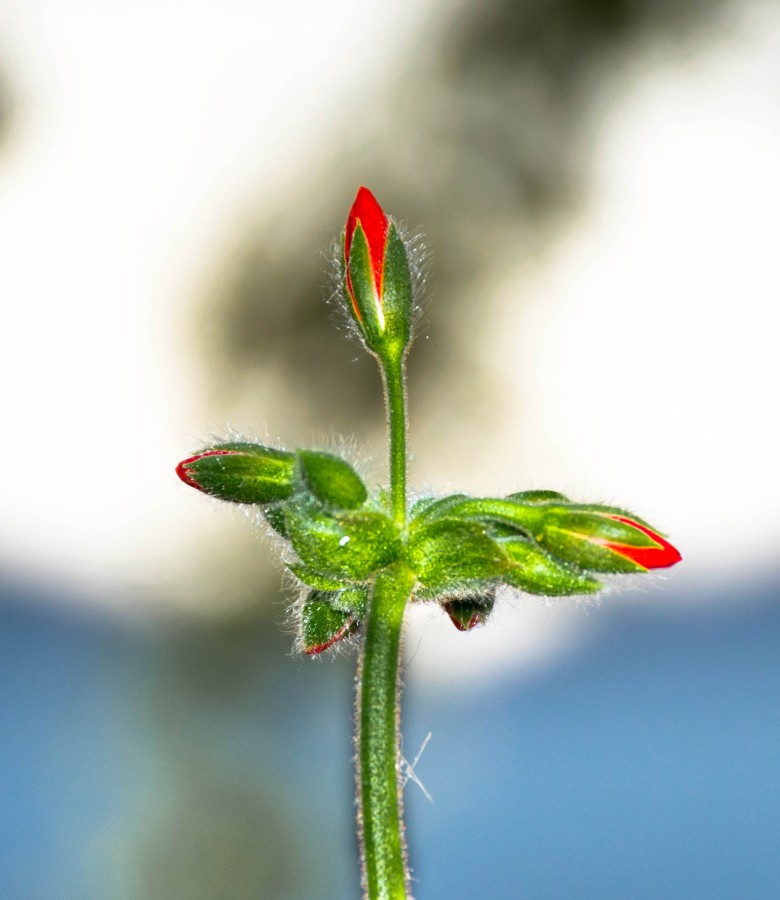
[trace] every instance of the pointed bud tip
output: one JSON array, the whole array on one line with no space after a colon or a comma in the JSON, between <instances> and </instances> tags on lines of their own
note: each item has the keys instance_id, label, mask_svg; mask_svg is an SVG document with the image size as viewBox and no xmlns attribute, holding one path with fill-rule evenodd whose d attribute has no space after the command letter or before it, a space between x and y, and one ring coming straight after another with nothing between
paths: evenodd
<instances>
[{"instance_id":1,"label":"pointed bud tip","mask_svg":"<svg viewBox=\"0 0 780 900\"><path fill-rule=\"evenodd\" d=\"M449 618L457 630L463 632L469 631L483 623L483 619L478 613L474 613L468 621L464 621L460 619L454 614L452 612L448 612Z\"/></svg>"},{"instance_id":2,"label":"pointed bud tip","mask_svg":"<svg viewBox=\"0 0 780 900\"><path fill-rule=\"evenodd\" d=\"M646 569L671 567L682 560L681 554L672 544L659 534L646 526L631 519L620 515L610 515L608 517L634 528L649 537L656 545L655 547L637 547L614 543L604 543L609 549L631 560Z\"/></svg>"},{"instance_id":3,"label":"pointed bud tip","mask_svg":"<svg viewBox=\"0 0 780 900\"><path fill-rule=\"evenodd\" d=\"M228 455L232 451L224 450L210 450L193 455L180 462L176 467L175 471L178 477L187 485L200 491L204 491L203 487L194 480L193 473L187 468L204 457L220 455Z\"/></svg>"}]
</instances>

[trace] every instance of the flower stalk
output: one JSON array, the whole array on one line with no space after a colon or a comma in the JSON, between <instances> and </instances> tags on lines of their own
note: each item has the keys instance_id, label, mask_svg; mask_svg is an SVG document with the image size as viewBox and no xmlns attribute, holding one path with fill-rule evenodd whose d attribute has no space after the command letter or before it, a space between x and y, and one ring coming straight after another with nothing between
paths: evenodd
<instances>
[{"instance_id":1,"label":"flower stalk","mask_svg":"<svg viewBox=\"0 0 780 900\"><path fill-rule=\"evenodd\" d=\"M369 189L361 187L352 205L342 237L341 275L345 310L359 339L378 362L384 390L389 450L389 489L370 490L348 460L320 450L284 450L246 441L217 443L201 449L176 466L177 475L188 486L223 501L254 507L285 543L287 567L299 585L297 647L313 657L362 630L363 638L358 665L355 738L357 809L363 887L367 900L406 900L410 890L400 774L400 655L404 614L408 601L437 603L459 631L467 632L488 620L501 586L547 597L594 594L602 589L601 575L637 574L676 564L682 557L664 535L635 515L621 508L573 502L554 490L525 491L500 498L456 495L420 498L409 508L407 493L407 396L405 362L412 336L413 302L411 269L406 244Z\"/></svg>"}]
</instances>

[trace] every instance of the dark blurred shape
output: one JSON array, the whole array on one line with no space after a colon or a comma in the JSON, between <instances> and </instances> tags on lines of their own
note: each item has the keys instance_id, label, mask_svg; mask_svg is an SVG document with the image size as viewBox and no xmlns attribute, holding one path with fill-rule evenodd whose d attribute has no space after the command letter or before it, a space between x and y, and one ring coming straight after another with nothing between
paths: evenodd
<instances>
[{"instance_id":1,"label":"dark blurred shape","mask_svg":"<svg viewBox=\"0 0 780 900\"><path fill-rule=\"evenodd\" d=\"M376 376L366 358L350 363L360 352L335 340L321 296L324 262L317 252L339 234L358 184L368 184L388 212L423 227L434 251L432 278L438 299L433 342L418 345L410 360L416 411L452 393L475 405L484 400L472 351L494 275L550 241L549 226L579 204L586 188L593 97L621 75L652 42L693 42L700 33L709 35L726 1L680 0L473 0L427 30L407 58L398 60L399 79L379 95L368 96L363 111L353 108L337 133L344 136L342 145L325 148L320 169L292 179L282 204L262 210L255 226L239 240L234 257L227 260L209 305L208 350L218 375L216 406L224 414L227 401L249 412L258 383L271 371L287 385L287 409L299 428L359 431L378 421Z\"/></svg>"}]
</instances>

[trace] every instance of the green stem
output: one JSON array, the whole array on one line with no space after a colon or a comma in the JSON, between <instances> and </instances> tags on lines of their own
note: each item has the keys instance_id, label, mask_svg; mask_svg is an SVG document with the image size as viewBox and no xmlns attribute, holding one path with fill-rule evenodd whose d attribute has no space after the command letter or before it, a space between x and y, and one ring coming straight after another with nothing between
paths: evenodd
<instances>
[{"instance_id":1,"label":"green stem","mask_svg":"<svg viewBox=\"0 0 780 900\"><path fill-rule=\"evenodd\" d=\"M365 636L359 665L357 706L358 808L364 889L369 900L405 900L409 881L406 858L402 812L402 787L398 776L400 703L399 657L404 610L415 582L415 575L403 562L397 562L377 574L365 620ZM406 527L406 394L404 357L401 353L380 359L388 423L390 462L390 492L393 517L400 530Z\"/></svg>"},{"instance_id":2,"label":"green stem","mask_svg":"<svg viewBox=\"0 0 780 900\"><path fill-rule=\"evenodd\" d=\"M398 766L399 714L399 650L404 609L416 576L402 563L397 563L378 573L366 617L366 630L358 676L358 765L359 818L364 888L369 900L403 900L407 895L408 876L402 818L402 800Z\"/></svg>"},{"instance_id":3,"label":"green stem","mask_svg":"<svg viewBox=\"0 0 780 900\"><path fill-rule=\"evenodd\" d=\"M405 364L403 357L396 359L383 360L380 365L382 371L388 422L390 453L390 481L392 512L397 525L403 529L406 523L406 442L407 430L406 409Z\"/></svg>"}]
</instances>

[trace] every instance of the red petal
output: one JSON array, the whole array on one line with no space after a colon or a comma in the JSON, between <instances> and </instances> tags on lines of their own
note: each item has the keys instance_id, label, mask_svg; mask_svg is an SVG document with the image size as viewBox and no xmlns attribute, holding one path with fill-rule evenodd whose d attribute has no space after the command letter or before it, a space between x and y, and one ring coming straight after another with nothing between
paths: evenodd
<instances>
[{"instance_id":1,"label":"red petal","mask_svg":"<svg viewBox=\"0 0 780 900\"><path fill-rule=\"evenodd\" d=\"M348 275L349 263L349 256L353 234L358 223L362 226L368 246L373 269L375 290L378 298L382 296L382 277L385 247L389 223L387 217L376 199L368 188L360 186L348 216L345 235L345 259Z\"/></svg>"},{"instance_id":2,"label":"red petal","mask_svg":"<svg viewBox=\"0 0 780 900\"><path fill-rule=\"evenodd\" d=\"M604 546L647 569L668 567L674 565L682 559L681 555L677 549L660 535L643 525L625 517L614 515L608 517L632 527L643 533L656 543L657 547L638 547L615 543L605 542Z\"/></svg>"}]
</instances>

